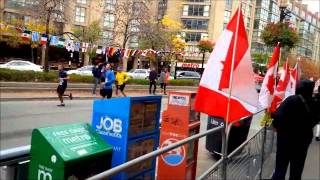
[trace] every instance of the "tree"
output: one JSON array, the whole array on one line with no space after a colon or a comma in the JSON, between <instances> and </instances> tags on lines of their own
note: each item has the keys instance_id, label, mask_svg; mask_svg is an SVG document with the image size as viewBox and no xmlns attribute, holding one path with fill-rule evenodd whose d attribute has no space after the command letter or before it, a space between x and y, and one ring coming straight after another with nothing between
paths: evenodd
<instances>
[{"instance_id":1,"label":"tree","mask_svg":"<svg viewBox=\"0 0 320 180\"><path fill-rule=\"evenodd\" d=\"M298 43L299 38L298 34L294 28L290 27L290 24L286 22L286 23L279 22L277 23L269 23L262 32L261 37L264 42L267 46L272 47L276 46L277 43L280 42L281 47L285 47L289 49L293 48L294 47L296 43Z\"/></svg>"},{"instance_id":2,"label":"tree","mask_svg":"<svg viewBox=\"0 0 320 180\"><path fill-rule=\"evenodd\" d=\"M33 63L34 61L33 49L38 48L39 46L39 41L35 42L31 41L31 38L29 41L23 40L22 36L21 35L23 31L23 30L27 30L31 32L33 32L33 31L42 33L45 32L45 26L42 24L38 23L34 20L32 20L27 23L26 23L22 20L18 19L14 19L10 22L8 23L4 22L0 23L3 24L5 28L1 28L0 31L2 35L0 40L6 42L7 45L11 47L16 48L20 46L21 45L30 45L31 47L31 57ZM49 27L49 29L50 33L54 32L54 28L53 27Z\"/></svg>"},{"instance_id":3,"label":"tree","mask_svg":"<svg viewBox=\"0 0 320 180\"><path fill-rule=\"evenodd\" d=\"M73 17L69 14L66 14L67 11L64 11L64 9L67 9L70 2L72 2L73 1L65 0L35 0L37 1L33 1L32 6L28 7L25 7L25 12L38 20L38 23L41 24L45 25L45 34L48 35L50 34L50 27L52 22L60 23L68 21L67 17ZM48 37L48 40L45 46L42 46L42 54L41 63L44 67L45 72L46 70L47 72L49 68L48 63L50 39Z\"/></svg>"},{"instance_id":4,"label":"tree","mask_svg":"<svg viewBox=\"0 0 320 180\"><path fill-rule=\"evenodd\" d=\"M303 79L307 79L314 78L316 80L320 78L320 66L319 62L318 64L309 59L301 58L300 62L301 70L301 78Z\"/></svg>"},{"instance_id":5,"label":"tree","mask_svg":"<svg viewBox=\"0 0 320 180\"><path fill-rule=\"evenodd\" d=\"M88 26L81 29L73 29L73 31L74 35L82 40L82 41L87 42L91 44L96 44L102 37L102 30L100 26L99 20L95 21L94 21ZM89 53L91 53L93 49L92 46L85 54L84 61L84 65L88 65L89 63Z\"/></svg>"},{"instance_id":6,"label":"tree","mask_svg":"<svg viewBox=\"0 0 320 180\"><path fill-rule=\"evenodd\" d=\"M0 41L5 42L6 42L7 45L14 48L19 47L19 46L24 44L28 44L28 42L24 41L22 38L22 29L24 25L24 24L21 20L15 19L13 19L10 23L2 22L1 21L2 27L1 29L0 27L0 32L1 36L0 37Z\"/></svg>"},{"instance_id":7,"label":"tree","mask_svg":"<svg viewBox=\"0 0 320 180\"><path fill-rule=\"evenodd\" d=\"M151 19L149 10L148 5L150 2L142 0L117 0L115 4L114 8L109 9L110 13L114 15L114 27L113 32L115 37L119 38L118 40L122 42L119 46L123 48L127 48L127 45L130 39L138 39L141 34L143 34L142 28L145 24L148 19ZM123 56L122 61L123 65L123 69L126 70L127 68L127 58Z\"/></svg>"},{"instance_id":8,"label":"tree","mask_svg":"<svg viewBox=\"0 0 320 180\"><path fill-rule=\"evenodd\" d=\"M182 26L180 23L173 20L169 18L166 14L160 21L148 21L146 25L143 29L144 34L141 35L139 41L139 47L142 49L151 49L164 52L161 57L162 59L166 60L171 61L172 67L174 68L173 64L174 64L178 57L175 52L183 52L187 44L182 37L181 32ZM158 63L155 63L157 69ZM155 59L160 59L159 57Z\"/></svg>"},{"instance_id":9,"label":"tree","mask_svg":"<svg viewBox=\"0 0 320 180\"><path fill-rule=\"evenodd\" d=\"M213 48L215 44L214 42L207 39L202 39L204 40L200 40L198 45L199 51L203 53L203 54L202 64L201 69L202 67L201 76L203 71L204 65L205 53L208 52L212 52Z\"/></svg>"}]
</instances>

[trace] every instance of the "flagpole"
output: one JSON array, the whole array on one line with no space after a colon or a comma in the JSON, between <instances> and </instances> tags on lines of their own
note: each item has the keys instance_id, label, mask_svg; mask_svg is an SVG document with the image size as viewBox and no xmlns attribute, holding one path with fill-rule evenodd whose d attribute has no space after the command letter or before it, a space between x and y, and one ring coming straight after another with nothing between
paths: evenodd
<instances>
[{"instance_id":1,"label":"flagpole","mask_svg":"<svg viewBox=\"0 0 320 180\"><path fill-rule=\"evenodd\" d=\"M225 144L224 144L222 153L223 155L223 157L226 161L227 156L228 142L229 127L230 111L230 107L231 97L233 78L233 74L235 61L236 45L237 47L238 35L239 28L240 12L242 11L241 6L242 8L242 0L241 0L239 5L238 12L236 28L235 36L235 40L233 45L232 60L230 75L229 84L228 100L227 109L226 120L224 129L224 133L223 137L225 140ZM223 179L227 179L227 174L226 163L224 166Z\"/></svg>"}]
</instances>

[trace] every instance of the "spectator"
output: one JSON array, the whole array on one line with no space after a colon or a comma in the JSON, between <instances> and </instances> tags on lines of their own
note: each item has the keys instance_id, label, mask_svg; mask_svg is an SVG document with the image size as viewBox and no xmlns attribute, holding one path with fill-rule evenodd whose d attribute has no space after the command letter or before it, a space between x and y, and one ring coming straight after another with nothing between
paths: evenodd
<instances>
[{"instance_id":1,"label":"spectator","mask_svg":"<svg viewBox=\"0 0 320 180\"><path fill-rule=\"evenodd\" d=\"M126 97L126 93L125 95L124 90L126 83L129 79L129 77L127 73L121 70L123 69L120 67L118 67L118 70L116 76L116 83L117 81L116 90L116 95L118 95L118 90L120 89L121 94L125 97Z\"/></svg>"},{"instance_id":2,"label":"spectator","mask_svg":"<svg viewBox=\"0 0 320 180\"><path fill-rule=\"evenodd\" d=\"M149 84L150 82L149 90L149 94L151 94L152 85L153 87L154 85L153 92L154 96L155 95L156 89L156 87L157 73L153 67L149 74Z\"/></svg>"},{"instance_id":3,"label":"spectator","mask_svg":"<svg viewBox=\"0 0 320 180\"><path fill-rule=\"evenodd\" d=\"M115 80L114 72L111 70L111 66L108 62L105 66L104 70L103 75L105 81L103 85L102 84L102 89L100 89L100 93L102 97L103 100L107 95L107 99L110 99L112 96L112 86Z\"/></svg>"},{"instance_id":4,"label":"spectator","mask_svg":"<svg viewBox=\"0 0 320 180\"><path fill-rule=\"evenodd\" d=\"M170 75L170 74L166 68L164 68L160 74L159 83L160 81L161 93L164 93L162 94L166 95L166 90L167 82L169 81Z\"/></svg>"},{"instance_id":5,"label":"spectator","mask_svg":"<svg viewBox=\"0 0 320 180\"><path fill-rule=\"evenodd\" d=\"M60 100L60 104L56 106L63 107L65 106L63 99L63 96L67 96L72 100L73 96L72 98L72 93L71 93L68 95L66 95L64 94L67 87L67 81L69 78L67 75L66 71L64 71L64 69L63 65L58 65L59 75L59 84L57 88L57 92L59 100Z\"/></svg>"},{"instance_id":6,"label":"spectator","mask_svg":"<svg viewBox=\"0 0 320 180\"><path fill-rule=\"evenodd\" d=\"M317 122L316 115L315 117L316 108L314 105L314 101L312 98L312 94L314 86L314 82L307 80L302 80L299 84L296 90L296 95L291 96L285 99L281 104L277 110L272 116L274 118L273 125L277 132L277 143L276 166L275 171L273 177L274 180L284 180L286 175L287 168L290 162L290 179L301 179L301 178L308 149L313 137L313 128Z\"/></svg>"},{"instance_id":7,"label":"spectator","mask_svg":"<svg viewBox=\"0 0 320 180\"><path fill-rule=\"evenodd\" d=\"M96 95L96 89L98 85L99 84L100 84L102 72L101 73L102 69L101 63L98 64L93 66L92 72L94 79L94 84L92 93L95 95Z\"/></svg>"}]
</instances>

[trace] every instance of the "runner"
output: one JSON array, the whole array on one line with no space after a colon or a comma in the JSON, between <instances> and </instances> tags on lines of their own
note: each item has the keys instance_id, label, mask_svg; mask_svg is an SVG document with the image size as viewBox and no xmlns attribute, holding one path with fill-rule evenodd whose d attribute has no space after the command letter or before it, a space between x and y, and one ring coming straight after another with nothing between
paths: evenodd
<instances>
[{"instance_id":1,"label":"runner","mask_svg":"<svg viewBox=\"0 0 320 180\"><path fill-rule=\"evenodd\" d=\"M118 95L118 90L120 89L121 94L125 97L126 97L126 93L125 95L124 90L126 83L129 79L129 77L126 72L122 71L122 68L120 67L118 67L118 71L116 75L116 83L117 81L116 90L116 95Z\"/></svg>"},{"instance_id":2,"label":"runner","mask_svg":"<svg viewBox=\"0 0 320 180\"><path fill-rule=\"evenodd\" d=\"M67 75L66 71L64 71L64 69L63 65L59 65L58 67L59 73L59 84L57 88L57 92L60 102L60 104L56 106L62 107L66 106L65 105L63 101L63 96L67 96L72 100L73 96L72 98L72 93L68 94L70 95L65 95L64 93L67 87L67 81L69 78Z\"/></svg>"},{"instance_id":3,"label":"runner","mask_svg":"<svg viewBox=\"0 0 320 180\"><path fill-rule=\"evenodd\" d=\"M102 89L100 89L100 94L102 97L103 100L107 95L107 99L110 99L112 96L112 86L115 80L114 72L111 70L111 66L108 62L105 66L103 74L103 76L105 80L104 84L102 85Z\"/></svg>"}]
</instances>

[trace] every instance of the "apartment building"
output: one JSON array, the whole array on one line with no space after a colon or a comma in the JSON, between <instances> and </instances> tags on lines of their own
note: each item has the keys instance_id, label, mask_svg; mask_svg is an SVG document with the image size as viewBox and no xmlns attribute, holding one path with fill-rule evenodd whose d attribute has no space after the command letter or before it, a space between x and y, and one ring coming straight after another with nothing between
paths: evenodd
<instances>
[{"instance_id":1,"label":"apartment building","mask_svg":"<svg viewBox=\"0 0 320 180\"><path fill-rule=\"evenodd\" d=\"M209 39L215 41L217 40L226 26L233 14L239 6L240 1L236 0L221 0L217 1L213 0L176 0L172 1L168 0L159 0L158 7L158 19L161 19L165 14L175 21L180 22L183 26L182 34L184 38L187 43L186 54L186 62L192 63L196 63L200 64L202 59L202 54L199 53L197 46L198 42L202 39ZM244 15L244 19L248 37L251 41L252 33L253 21L255 6L255 0L248 0L243 2L242 7Z\"/></svg>"},{"instance_id":2,"label":"apartment building","mask_svg":"<svg viewBox=\"0 0 320 180\"><path fill-rule=\"evenodd\" d=\"M99 45L108 46L112 46L123 47L123 37L115 32L121 32L124 27L117 22L125 19L118 19L124 17L124 15L119 15L118 8L125 3L130 1L122 0L64 0L58 1L56 2L61 2L62 4L56 7L63 12L64 17L54 17L52 22L57 31L57 35L63 32L72 32L73 29L78 28L84 28L89 26L94 21L99 21L102 29L102 39L98 43ZM2 0L0 3L0 20L3 21L9 22L14 19L18 19L22 20L26 23L32 19L35 19L37 12L32 10L32 8L37 1L31 0ZM131 4L133 13L140 9L147 9L153 17L156 16L155 12L157 12L152 2L147 5L148 2L143 0L136 0ZM131 48L137 48L138 44L137 36L132 36L125 45ZM137 22L130 22L129 31L138 30L134 29ZM125 11L122 7L122 13Z\"/></svg>"},{"instance_id":3,"label":"apartment building","mask_svg":"<svg viewBox=\"0 0 320 180\"><path fill-rule=\"evenodd\" d=\"M313 13L309 11L307 5L302 4L300 1L289 0L286 8L288 16L283 20L290 23L290 26L295 28L299 34L299 38L300 40L295 49L292 50L292 53L297 56L307 57L314 60L319 61L320 57L319 53L320 49L319 47L320 41L320 18L319 13ZM261 39L261 33L266 25L271 22L278 22L280 19L280 11L279 6L277 0L256 0L256 10L253 31L253 36L251 46L252 52L271 52L273 48L267 48Z\"/></svg>"}]
</instances>

